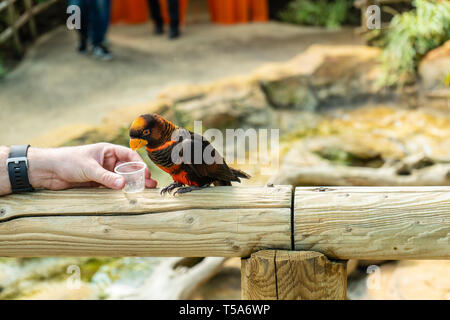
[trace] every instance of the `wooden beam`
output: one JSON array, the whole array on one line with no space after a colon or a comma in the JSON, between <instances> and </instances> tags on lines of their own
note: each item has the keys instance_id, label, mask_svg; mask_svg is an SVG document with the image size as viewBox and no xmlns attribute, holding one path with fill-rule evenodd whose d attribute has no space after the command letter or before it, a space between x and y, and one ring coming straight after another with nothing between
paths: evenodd
<instances>
[{"instance_id":1,"label":"wooden beam","mask_svg":"<svg viewBox=\"0 0 450 320\"><path fill-rule=\"evenodd\" d=\"M55 3L61 1L59 0L47 0L47 1L39 3L34 6L32 11L33 15L36 15L45 10L49 7Z\"/></svg>"},{"instance_id":2,"label":"wooden beam","mask_svg":"<svg viewBox=\"0 0 450 320\"><path fill-rule=\"evenodd\" d=\"M13 32L12 33L13 28L10 27L8 28L1 33L0 34L0 44L1 44L5 41L7 40L12 36Z\"/></svg>"},{"instance_id":3,"label":"wooden beam","mask_svg":"<svg viewBox=\"0 0 450 320\"><path fill-rule=\"evenodd\" d=\"M33 12L32 13L33 5L32 0L24 0L25 8L26 8L26 12L28 16L30 32L33 38L36 38L37 36L37 30Z\"/></svg>"},{"instance_id":4,"label":"wooden beam","mask_svg":"<svg viewBox=\"0 0 450 320\"><path fill-rule=\"evenodd\" d=\"M295 194L294 213L294 241L296 250L311 250L320 252L331 258L342 259L399 260L404 259L450 259L450 187L345 187L311 188L296 188Z\"/></svg>"},{"instance_id":5,"label":"wooden beam","mask_svg":"<svg viewBox=\"0 0 450 320\"><path fill-rule=\"evenodd\" d=\"M0 12L7 8L9 4L9 1L7 0L3 0L5 1L1 1L0 4Z\"/></svg>"},{"instance_id":6,"label":"wooden beam","mask_svg":"<svg viewBox=\"0 0 450 320\"><path fill-rule=\"evenodd\" d=\"M228 187L212 188L176 197L161 197L156 189L133 195L105 189L87 189L56 192L42 191L36 193L15 195L0 198L0 256L199 256L235 256L244 257L262 249L314 250L334 259L450 259L450 187L358 187L296 188L294 206L291 213L292 189L289 185L272 187Z\"/></svg>"},{"instance_id":7,"label":"wooden beam","mask_svg":"<svg viewBox=\"0 0 450 320\"><path fill-rule=\"evenodd\" d=\"M18 28L16 27L17 13L13 3L16 1L10 1L9 0L7 9L8 13L8 21L11 29L13 40L15 50L18 55L22 55L23 53L23 49L20 38Z\"/></svg>"},{"instance_id":8,"label":"wooden beam","mask_svg":"<svg viewBox=\"0 0 450 320\"><path fill-rule=\"evenodd\" d=\"M267 250L254 253L247 259L242 259L241 270L242 299L269 300L341 300L346 299L347 275L345 262L333 262L328 260L323 254L309 251L295 251Z\"/></svg>"},{"instance_id":9,"label":"wooden beam","mask_svg":"<svg viewBox=\"0 0 450 320\"><path fill-rule=\"evenodd\" d=\"M272 187L216 187L175 197L159 195L159 190L149 190L136 194L125 194L120 191L101 189L70 190L57 192L45 191L7 196L0 199L0 256L31 257L58 256L171 256L194 257L217 256L247 256L256 251L270 248L291 249L291 214L292 186L277 186Z\"/></svg>"},{"instance_id":10,"label":"wooden beam","mask_svg":"<svg viewBox=\"0 0 450 320\"><path fill-rule=\"evenodd\" d=\"M37 5L33 6L32 0L24 0L25 2L26 12L19 17L17 17L17 13L12 5L18 0L6 0L0 3L0 12L5 9L8 9L9 24L10 26L2 32L0 34L0 44L6 41L12 36L13 36L14 45L16 50L19 54L23 54L23 48L19 38L18 31L24 24L28 23L30 28L31 35L35 38L37 37L37 30L35 21L34 16L42 12L48 8L52 5L61 0L48 0L44 2L36 4Z\"/></svg>"}]
</instances>

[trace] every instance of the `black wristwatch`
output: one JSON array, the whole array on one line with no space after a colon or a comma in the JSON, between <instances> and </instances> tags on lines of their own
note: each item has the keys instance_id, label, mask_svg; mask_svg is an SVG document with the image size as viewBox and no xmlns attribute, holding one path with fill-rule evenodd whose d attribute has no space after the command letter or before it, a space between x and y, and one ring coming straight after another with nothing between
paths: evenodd
<instances>
[{"instance_id":1,"label":"black wristwatch","mask_svg":"<svg viewBox=\"0 0 450 320\"><path fill-rule=\"evenodd\" d=\"M34 190L29 181L28 174L28 163L27 154L29 145L22 145L18 146L10 146L10 152L9 157L6 162L7 167L12 190L13 193L26 192L34 191Z\"/></svg>"}]
</instances>

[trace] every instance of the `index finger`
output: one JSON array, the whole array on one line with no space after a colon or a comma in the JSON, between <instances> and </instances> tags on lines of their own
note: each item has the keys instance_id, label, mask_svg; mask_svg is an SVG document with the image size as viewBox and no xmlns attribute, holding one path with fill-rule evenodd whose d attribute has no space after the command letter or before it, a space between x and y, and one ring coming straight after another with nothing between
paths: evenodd
<instances>
[{"instance_id":1,"label":"index finger","mask_svg":"<svg viewBox=\"0 0 450 320\"><path fill-rule=\"evenodd\" d=\"M122 146L113 145L115 154L117 158L118 161L123 162L130 162L137 161L142 162L143 160L137 152L130 149L126 147Z\"/></svg>"}]
</instances>

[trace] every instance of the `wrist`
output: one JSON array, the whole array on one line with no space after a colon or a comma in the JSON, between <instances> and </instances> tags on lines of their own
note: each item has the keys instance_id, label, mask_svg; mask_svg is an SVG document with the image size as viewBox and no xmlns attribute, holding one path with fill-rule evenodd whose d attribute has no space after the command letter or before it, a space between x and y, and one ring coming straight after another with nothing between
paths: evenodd
<instances>
[{"instance_id":1,"label":"wrist","mask_svg":"<svg viewBox=\"0 0 450 320\"><path fill-rule=\"evenodd\" d=\"M33 147L29 147L27 156L28 160L28 175L30 183L35 189L42 188L46 186L46 182L50 181L55 174L55 167L53 164L54 157L52 155L52 149L42 149Z\"/></svg>"},{"instance_id":2,"label":"wrist","mask_svg":"<svg viewBox=\"0 0 450 320\"><path fill-rule=\"evenodd\" d=\"M0 147L0 195L4 195L9 194L12 192L11 185L10 183L8 170L6 164L6 160L8 159L9 153L9 148L7 147Z\"/></svg>"}]
</instances>

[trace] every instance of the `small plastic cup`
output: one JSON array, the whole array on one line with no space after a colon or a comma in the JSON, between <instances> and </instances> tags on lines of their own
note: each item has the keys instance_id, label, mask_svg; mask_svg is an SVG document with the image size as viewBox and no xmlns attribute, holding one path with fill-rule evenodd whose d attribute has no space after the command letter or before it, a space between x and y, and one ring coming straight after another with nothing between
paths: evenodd
<instances>
[{"instance_id":1,"label":"small plastic cup","mask_svg":"<svg viewBox=\"0 0 450 320\"><path fill-rule=\"evenodd\" d=\"M143 191L145 188L145 174L146 164L143 162L128 162L120 165L116 167L114 171L125 179L126 183L123 189L124 193L135 193Z\"/></svg>"}]
</instances>

